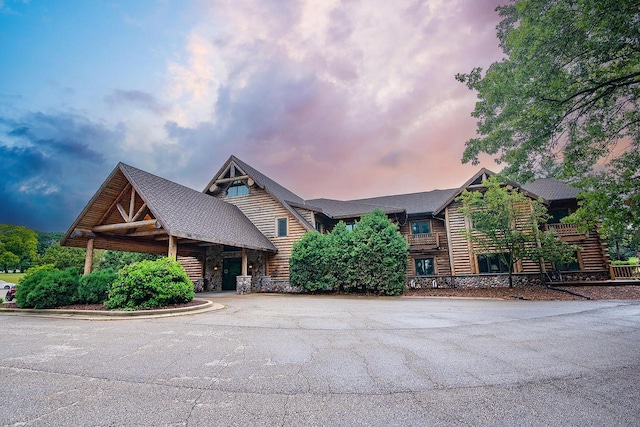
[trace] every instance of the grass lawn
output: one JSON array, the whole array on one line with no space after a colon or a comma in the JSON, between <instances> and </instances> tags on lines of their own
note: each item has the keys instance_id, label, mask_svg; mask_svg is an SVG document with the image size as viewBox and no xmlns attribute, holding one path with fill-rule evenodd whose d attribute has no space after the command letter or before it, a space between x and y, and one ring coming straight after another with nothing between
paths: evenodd
<instances>
[{"instance_id":1,"label":"grass lawn","mask_svg":"<svg viewBox=\"0 0 640 427\"><path fill-rule=\"evenodd\" d=\"M24 276L24 273L0 273L0 280L2 280L6 282L17 284L20 279Z\"/></svg>"}]
</instances>

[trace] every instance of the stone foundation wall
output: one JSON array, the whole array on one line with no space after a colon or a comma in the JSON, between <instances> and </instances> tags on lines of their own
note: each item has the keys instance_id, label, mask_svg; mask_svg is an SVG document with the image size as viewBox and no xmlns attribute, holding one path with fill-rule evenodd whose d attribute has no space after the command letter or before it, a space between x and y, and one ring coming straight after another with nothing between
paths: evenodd
<instances>
[{"instance_id":1,"label":"stone foundation wall","mask_svg":"<svg viewBox=\"0 0 640 427\"><path fill-rule=\"evenodd\" d=\"M261 292L286 293L301 293L305 292L303 288L292 286L288 280L273 279L269 276L264 276L260 278L258 287L259 287L258 291Z\"/></svg>"},{"instance_id":2,"label":"stone foundation wall","mask_svg":"<svg viewBox=\"0 0 640 427\"><path fill-rule=\"evenodd\" d=\"M495 287L509 287L509 279L508 274L479 274L477 275L455 276L434 276L426 277L424 276L408 277L406 285L407 289L438 288L472 288ZM541 278L539 273L534 273L530 274L513 274L513 286L523 286L538 285L542 284Z\"/></svg>"},{"instance_id":3,"label":"stone foundation wall","mask_svg":"<svg viewBox=\"0 0 640 427\"><path fill-rule=\"evenodd\" d=\"M570 282L585 281L583 282L596 281L600 281L611 280L610 274L608 270L601 270L599 271L585 271L565 272L561 272L562 281Z\"/></svg>"}]
</instances>

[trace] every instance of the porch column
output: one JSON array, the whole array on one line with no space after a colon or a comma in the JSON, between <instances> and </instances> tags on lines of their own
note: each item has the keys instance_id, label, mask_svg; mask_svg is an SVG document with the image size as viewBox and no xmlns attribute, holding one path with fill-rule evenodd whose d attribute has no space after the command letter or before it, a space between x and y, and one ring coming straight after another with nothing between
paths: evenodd
<instances>
[{"instance_id":1,"label":"porch column","mask_svg":"<svg viewBox=\"0 0 640 427\"><path fill-rule=\"evenodd\" d=\"M169 236L169 240L168 257L173 260L177 260L177 251L178 247L177 242L177 237L175 236Z\"/></svg>"},{"instance_id":2,"label":"porch column","mask_svg":"<svg viewBox=\"0 0 640 427\"><path fill-rule=\"evenodd\" d=\"M91 273L92 269L92 263L94 251L94 239L88 239L87 244L85 261L84 268L84 275L87 275Z\"/></svg>"},{"instance_id":3,"label":"porch column","mask_svg":"<svg viewBox=\"0 0 640 427\"><path fill-rule=\"evenodd\" d=\"M242 248L242 256L241 271L241 275L243 276L247 276L248 274L248 263L247 250L246 248Z\"/></svg>"}]
</instances>

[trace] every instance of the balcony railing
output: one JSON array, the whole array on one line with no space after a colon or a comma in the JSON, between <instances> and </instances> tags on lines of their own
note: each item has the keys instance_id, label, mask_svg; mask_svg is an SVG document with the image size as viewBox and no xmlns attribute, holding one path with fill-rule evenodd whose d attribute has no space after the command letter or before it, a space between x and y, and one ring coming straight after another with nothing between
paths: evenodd
<instances>
[{"instance_id":1,"label":"balcony railing","mask_svg":"<svg viewBox=\"0 0 640 427\"><path fill-rule=\"evenodd\" d=\"M548 230L554 230L558 236L574 236L578 235L583 234L578 232L576 225L572 224L555 223L551 224L547 224L546 226Z\"/></svg>"},{"instance_id":2,"label":"balcony railing","mask_svg":"<svg viewBox=\"0 0 640 427\"><path fill-rule=\"evenodd\" d=\"M631 279L636 280L640 280L640 265L610 265L610 269L611 275L613 280L620 279L627 280Z\"/></svg>"},{"instance_id":3,"label":"balcony railing","mask_svg":"<svg viewBox=\"0 0 640 427\"><path fill-rule=\"evenodd\" d=\"M440 247L441 236L439 235L442 233L422 233L420 234L411 234L406 236L406 239L409 245L424 245L436 247Z\"/></svg>"}]
</instances>

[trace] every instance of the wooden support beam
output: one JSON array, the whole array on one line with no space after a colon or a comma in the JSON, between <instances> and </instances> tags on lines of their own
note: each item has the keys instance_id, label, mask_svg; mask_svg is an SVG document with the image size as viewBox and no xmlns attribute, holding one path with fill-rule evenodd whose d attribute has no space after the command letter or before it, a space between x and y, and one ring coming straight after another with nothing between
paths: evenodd
<instances>
[{"instance_id":1,"label":"wooden support beam","mask_svg":"<svg viewBox=\"0 0 640 427\"><path fill-rule=\"evenodd\" d=\"M89 239L87 242L86 254L84 268L84 275L87 275L91 273L92 268L92 264L94 252L94 239Z\"/></svg>"},{"instance_id":2,"label":"wooden support beam","mask_svg":"<svg viewBox=\"0 0 640 427\"><path fill-rule=\"evenodd\" d=\"M119 203L123 195L131 188L131 184L127 182L127 184L119 194L114 200L110 206L97 223L101 223L105 221L111 214L116 207L116 204Z\"/></svg>"},{"instance_id":3,"label":"wooden support beam","mask_svg":"<svg viewBox=\"0 0 640 427\"><path fill-rule=\"evenodd\" d=\"M125 222L130 222L129 220L129 216L125 210L120 203L116 203L118 204L116 206L121 216Z\"/></svg>"},{"instance_id":4,"label":"wooden support beam","mask_svg":"<svg viewBox=\"0 0 640 427\"><path fill-rule=\"evenodd\" d=\"M132 185L130 199L130 207L128 217L128 222L134 221L133 220L135 205L135 196L136 194L135 189Z\"/></svg>"},{"instance_id":5,"label":"wooden support beam","mask_svg":"<svg viewBox=\"0 0 640 427\"><path fill-rule=\"evenodd\" d=\"M125 223L113 224L102 225L94 226L92 229L93 232L102 232L123 230L127 230L145 226L154 226L159 229L161 226L159 222L154 219L149 220L145 220Z\"/></svg>"},{"instance_id":6,"label":"wooden support beam","mask_svg":"<svg viewBox=\"0 0 640 427\"><path fill-rule=\"evenodd\" d=\"M248 263L247 250L246 248L242 248L242 252L241 271L241 275L243 276L247 276L248 274Z\"/></svg>"},{"instance_id":7,"label":"wooden support beam","mask_svg":"<svg viewBox=\"0 0 640 427\"><path fill-rule=\"evenodd\" d=\"M232 182L237 181L242 181L250 179L248 175L243 175L237 177L225 178L219 179L214 182L214 184L220 184Z\"/></svg>"},{"instance_id":8,"label":"wooden support beam","mask_svg":"<svg viewBox=\"0 0 640 427\"><path fill-rule=\"evenodd\" d=\"M166 234L166 230L162 229L157 229L155 230L146 230L129 233L126 235L129 237L140 237L155 236L162 235Z\"/></svg>"},{"instance_id":9,"label":"wooden support beam","mask_svg":"<svg viewBox=\"0 0 640 427\"><path fill-rule=\"evenodd\" d=\"M91 230L81 229L74 229L70 236L72 238L90 238L92 239L96 237L96 236Z\"/></svg>"},{"instance_id":10,"label":"wooden support beam","mask_svg":"<svg viewBox=\"0 0 640 427\"><path fill-rule=\"evenodd\" d=\"M169 236L169 238L168 257L173 260L177 260L177 254L178 250L177 237L175 236Z\"/></svg>"},{"instance_id":11,"label":"wooden support beam","mask_svg":"<svg viewBox=\"0 0 640 427\"><path fill-rule=\"evenodd\" d=\"M133 221L138 221L143 215L145 211L147 206L146 203L143 203L143 204L133 217L132 220Z\"/></svg>"}]
</instances>

